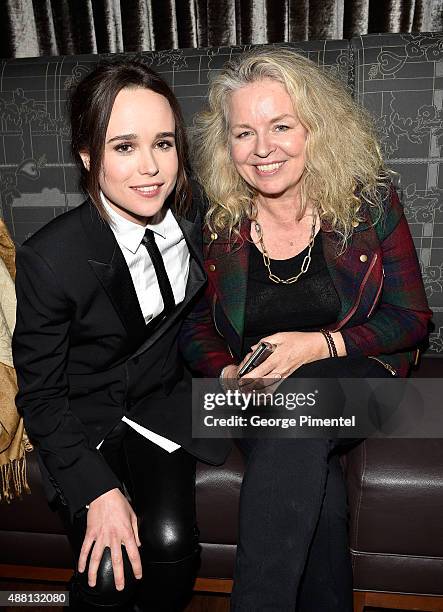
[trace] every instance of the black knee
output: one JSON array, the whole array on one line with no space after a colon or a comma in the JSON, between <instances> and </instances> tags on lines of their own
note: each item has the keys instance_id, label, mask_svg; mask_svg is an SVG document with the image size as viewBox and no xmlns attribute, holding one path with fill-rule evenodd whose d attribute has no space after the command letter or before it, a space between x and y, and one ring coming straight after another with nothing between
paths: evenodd
<instances>
[{"instance_id":1,"label":"black knee","mask_svg":"<svg viewBox=\"0 0 443 612\"><path fill-rule=\"evenodd\" d=\"M119 607L124 606L130 602L135 598L137 585L138 582L133 573L132 567L125 549L122 545L122 552L125 588L119 592L115 587L114 576L111 557L111 553L108 547L104 550L97 572L96 584L93 588L88 585L88 578L89 558L85 571L81 574L76 572L71 585L71 596L73 603L77 603L79 608L90 606Z\"/></svg>"},{"instance_id":2,"label":"black knee","mask_svg":"<svg viewBox=\"0 0 443 612\"><path fill-rule=\"evenodd\" d=\"M174 562L179 561L191 555L195 554L198 548L198 531L196 526L173 518L164 517L156 523L148 520L142 521L139 527L139 535L142 545L142 551L144 559L149 562Z\"/></svg>"}]
</instances>

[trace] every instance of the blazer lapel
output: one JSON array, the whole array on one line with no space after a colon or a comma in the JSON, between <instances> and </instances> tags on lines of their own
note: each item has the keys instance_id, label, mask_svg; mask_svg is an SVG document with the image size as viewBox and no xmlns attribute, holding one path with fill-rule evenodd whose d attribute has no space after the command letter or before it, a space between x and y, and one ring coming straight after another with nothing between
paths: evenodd
<instances>
[{"instance_id":1,"label":"blazer lapel","mask_svg":"<svg viewBox=\"0 0 443 612\"><path fill-rule=\"evenodd\" d=\"M331 329L339 329L354 315L360 301L363 289L369 277L375 266L381 266L380 258L376 252L373 237L373 228L361 225L363 226L354 232L350 243L344 252L339 254L339 247L334 232L330 231L323 231L323 252L333 283L341 302L341 307L337 322L330 326Z\"/></svg>"},{"instance_id":2,"label":"blazer lapel","mask_svg":"<svg viewBox=\"0 0 443 612\"><path fill-rule=\"evenodd\" d=\"M202 269L204 268L202 246L203 245L202 238L202 232L201 219L198 210L196 216L193 221L177 215L174 215L182 231L191 255L199 264Z\"/></svg>"},{"instance_id":3,"label":"blazer lapel","mask_svg":"<svg viewBox=\"0 0 443 612\"><path fill-rule=\"evenodd\" d=\"M202 223L199 209L195 206L191 213L192 220L173 213L180 227L188 247L190 254L190 265L184 301L178 306L184 306L191 300L206 281L206 277L204 269L203 256L203 248Z\"/></svg>"},{"instance_id":4,"label":"blazer lapel","mask_svg":"<svg viewBox=\"0 0 443 612\"><path fill-rule=\"evenodd\" d=\"M107 223L103 221L91 202L82 210L82 221L85 231L89 238L90 248L88 255L88 262L107 294L113 306L121 320L131 340L138 343L144 336L146 326L130 274L125 260L112 231Z\"/></svg>"},{"instance_id":5,"label":"blazer lapel","mask_svg":"<svg viewBox=\"0 0 443 612\"><path fill-rule=\"evenodd\" d=\"M221 307L236 333L235 341L237 345L232 347L235 352L240 353L243 340L245 317L245 310L247 290L247 282L250 248L250 221L245 221L240 228L240 234L233 243L228 237L222 236L214 238L215 234L207 234L210 242L207 248L208 256L206 263L207 270L210 281L217 289L217 294ZM230 338L230 343L234 338Z\"/></svg>"},{"instance_id":6,"label":"blazer lapel","mask_svg":"<svg viewBox=\"0 0 443 612\"><path fill-rule=\"evenodd\" d=\"M206 276L203 270L191 255L190 263L190 267L186 289L186 294L184 299L176 308L173 313L164 319L157 328L140 346L132 356L135 357L146 351L166 333L170 328L184 313L190 302L204 285L206 281Z\"/></svg>"}]
</instances>

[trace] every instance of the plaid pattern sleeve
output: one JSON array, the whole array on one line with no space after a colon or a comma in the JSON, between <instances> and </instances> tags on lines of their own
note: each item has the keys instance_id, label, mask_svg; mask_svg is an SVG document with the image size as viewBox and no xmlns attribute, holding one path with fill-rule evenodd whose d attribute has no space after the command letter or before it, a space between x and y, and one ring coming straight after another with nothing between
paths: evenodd
<instances>
[{"instance_id":1,"label":"plaid pattern sleeve","mask_svg":"<svg viewBox=\"0 0 443 612\"><path fill-rule=\"evenodd\" d=\"M199 301L183 323L179 341L182 355L193 373L200 376L218 378L224 367L235 362L224 339L217 333L208 302L208 289L206 293Z\"/></svg>"},{"instance_id":2,"label":"plaid pattern sleeve","mask_svg":"<svg viewBox=\"0 0 443 612\"><path fill-rule=\"evenodd\" d=\"M415 348L428 334L428 323L433 313L428 306L417 256L407 221L395 190L392 188L390 194L390 203L384 220L380 221L376 228L381 244L383 259L384 283L379 303L373 312L369 314L366 322L341 329L348 355L362 354L373 356L384 354L390 354Z\"/></svg>"}]
</instances>

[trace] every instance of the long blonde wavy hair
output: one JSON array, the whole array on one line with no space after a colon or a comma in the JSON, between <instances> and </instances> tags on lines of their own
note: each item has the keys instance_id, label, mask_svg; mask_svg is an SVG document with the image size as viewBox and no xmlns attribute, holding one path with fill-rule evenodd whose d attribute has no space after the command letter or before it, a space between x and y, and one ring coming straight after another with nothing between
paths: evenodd
<instances>
[{"instance_id":1,"label":"long blonde wavy hair","mask_svg":"<svg viewBox=\"0 0 443 612\"><path fill-rule=\"evenodd\" d=\"M231 158L229 139L229 95L249 83L271 78L283 85L293 101L297 115L308 132L305 153L305 169L300 182L300 219L304 214L308 202L312 203L323 221L327 222L340 237L344 249L356 222L361 220L359 210L363 202L382 212L380 187L389 183L389 173L384 166L373 123L369 115L355 103L343 85L303 56L284 48L267 48L243 55L230 61L212 81L209 90L208 108L196 115L192 132L194 168L209 200L207 223L213 231L237 231L244 217L255 218L256 212L254 201L256 193L238 173Z\"/></svg>"}]
</instances>

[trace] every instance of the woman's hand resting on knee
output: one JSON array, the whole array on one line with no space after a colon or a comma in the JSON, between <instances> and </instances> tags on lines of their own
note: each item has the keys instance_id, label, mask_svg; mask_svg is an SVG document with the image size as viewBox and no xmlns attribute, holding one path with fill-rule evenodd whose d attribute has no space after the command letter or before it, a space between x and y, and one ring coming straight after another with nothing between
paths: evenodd
<instances>
[{"instance_id":1,"label":"woman's hand resting on knee","mask_svg":"<svg viewBox=\"0 0 443 612\"><path fill-rule=\"evenodd\" d=\"M87 529L80 553L78 565L78 572L85 571L89 550L93 547L88 570L88 585L94 587L96 583L97 572L105 547L110 548L116 590L122 590L124 586L124 572L121 545L125 546L136 579L142 578L142 569L140 555L138 549L140 543L138 532L137 518L128 501L119 489L115 488L101 495L90 503L87 518Z\"/></svg>"}]
</instances>

